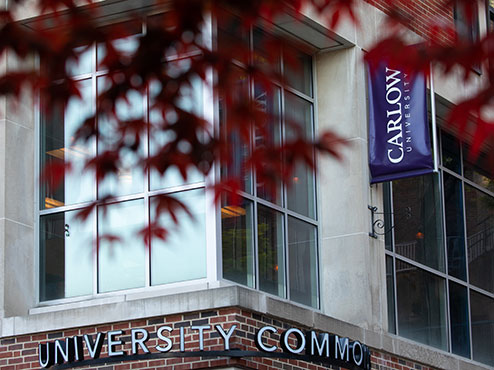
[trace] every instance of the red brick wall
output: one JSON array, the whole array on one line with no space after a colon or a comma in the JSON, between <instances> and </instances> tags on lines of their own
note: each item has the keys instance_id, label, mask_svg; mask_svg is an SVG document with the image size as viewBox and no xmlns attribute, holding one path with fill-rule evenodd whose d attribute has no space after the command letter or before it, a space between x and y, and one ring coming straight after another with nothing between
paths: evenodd
<instances>
[{"instance_id":1,"label":"red brick wall","mask_svg":"<svg viewBox=\"0 0 494 370\"><path fill-rule=\"evenodd\" d=\"M235 323L237 328L230 341L231 348L253 351L257 351L254 342L254 334L257 328L267 325L272 325L280 330L293 326L269 317L234 308L183 314L164 317L156 317L142 320L66 330L62 331L19 336L14 338L3 338L0 342L0 370L39 369L38 356L38 345L72 336L105 332L112 330L124 330L125 334L118 338L125 341L125 346L117 346L116 350L124 350L131 354L130 341L130 328L145 328L150 334L150 340L146 343L152 354L159 352L153 347L159 343L155 335L159 326L168 325L174 329L171 335L174 344L171 351L178 351L179 335L179 329L182 325L185 329L185 351L199 351L198 331L190 331L190 325L212 325L212 330L204 332L204 350L223 350L223 340L213 327L217 324L221 324L226 331ZM300 369L320 370L329 368L312 363L296 360L257 358L234 359L226 358L217 359L197 358L168 358L166 359L155 359L96 366L91 368L102 370L161 369L196 369L229 366L266 370L277 369L293 370ZM430 368L385 354L373 350L371 355L372 369L379 370L390 369L409 370L429 370ZM279 345L280 334L265 333L264 338L267 345ZM107 357L107 347L105 343L102 350L100 358ZM85 359L90 358L84 345ZM295 327L303 328L294 323Z\"/></svg>"},{"instance_id":2,"label":"red brick wall","mask_svg":"<svg viewBox=\"0 0 494 370\"><path fill-rule=\"evenodd\" d=\"M451 5L447 6L448 1L442 0L427 0L423 1L413 0L396 0L391 2L395 8L394 11L406 17L410 21L408 25L413 31L421 36L428 38L440 27L440 30L436 36L437 41L444 43L450 43L454 41L454 35L452 31L454 27L453 9ZM379 9L385 13L390 14L392 10L389 0L364 0Z\"/></svg>"}]
</instances>

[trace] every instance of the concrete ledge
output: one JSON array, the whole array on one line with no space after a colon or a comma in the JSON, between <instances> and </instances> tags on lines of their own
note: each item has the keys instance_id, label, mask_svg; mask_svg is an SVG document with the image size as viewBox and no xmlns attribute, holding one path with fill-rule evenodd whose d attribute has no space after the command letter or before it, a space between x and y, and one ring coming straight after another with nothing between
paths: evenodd
<instances>
[{"instance_id":1,"label":"concrete ledge","mask_svg":"<svg viewBox=\"0 0 494 370\"><path fill-rule=\"evenodd\" d=\"M358 340L375 350L387 353L432 367L450 370L488 370L488 366L384 332L378 332L364 329L355 325L341 321L325 315L317 310L299 305L255 290L233 285L229 286L161 296L129 300L125 295L109 298L101 298L86 302L69 303L32 309L30 315L5 318L1 320L1 338L36 333L125 321L197 311L234 307L238 307L258 313L264 314L300 326L328 332Z\"/></svg>"}]
</instances>

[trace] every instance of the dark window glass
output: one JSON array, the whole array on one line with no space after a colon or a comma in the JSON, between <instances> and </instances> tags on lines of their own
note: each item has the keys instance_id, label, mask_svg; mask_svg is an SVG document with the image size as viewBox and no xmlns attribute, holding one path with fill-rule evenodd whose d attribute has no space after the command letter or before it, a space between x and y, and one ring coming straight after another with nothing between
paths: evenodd
<instances>
[{"instance_id":1,"label":"dark window glass","mask_svg":"<svg viewBox=\"0 0 494 370\"><path fill-rule=\"evenodd\" d=\"M447 346L446 314L445 297L445 284L444 280L432 274L397 259L396 262L396 273L398 317L398 330L400 335L413 340L435 347L446 350Z\"/></svg>"},{"instance_id":2,"label":"dark window glass","mask_svg":"<svg viewBox=\"0 0 494 370\"><path fill-rule=\"evenodd\" d=\"M92 294L93 270L94 218L91 214L85 222L76 217L78 211L67 212L44 216L40 218L40 301Z\"/></svg>"},{"instance_id":3,"label":"dark window glass","mask_svg":"<svg viewBox=\"0 0 494 370\"><path fill-rule=\"evenodd\" d=\"M494 169L492 165L494 157L494 152L490 152L490 156L483 152L479 153L475 159L471 158L470 152L470 148L465 145L463 150L464 154L463 156L464 176L468 179L485 188L493 192L494 192Z\"/></svg>"},{"instance_id":4,"label":"dark window glass","mask_svg":"<svg viewBox=\"0 0 494 370\"><path fill-rule=\"evenodd\" d=\"M472 337L473 359L491 366L494 366L494 353L493 349L494 337L494 300L476 292L470 290Z\"/></svg>"},{"instance_id":5,"label":"dark window glass","mask_svg":"<svg viewBox=\"0 0 494 370\"><path fill-rule=\"evenodd\" d=\"M244 200L238 205L231 202L224 196L221 210L222 226L223 269L223 278L248 286L254 287L253 236L253 206L251 201Z\"/></svg>"},{"instance_id":6,"label":"dark window glass","mask_svg":"<svg viewBox=\"0 0 494 370\"><path fill-rule=\"evenodd\" d=\"M266 292L283 297L285 296L284 250L284 237L283 216L282 214L262 205L258 205L258 225L257 229L258 235L258 259L259 281L259 289Z\"/></svg>"},{"instance_id":7,"label":"dark window glass","mask_svg":"<svg viewBox=\"0 0 494 370\"><path fill-rule=\"evenodd\" d=\"M386 277L387 299L388 321L388 331L392 333L396 333L395 312L395 307L394 284L394 277L393 260L390 256L386 256Z\"/></svg>"},{"instance_id":8,"label":"dark window glass","mask_svg":"<svg viewBox=\"0 0 494 370\"><path fill-rule=\"evenodd\" d=\"M466 257L464 232L463 203L462 182L456 178L444 172L444 192L445 218L447 237L448 269L449 274L466 281Z\"/></svg>"},{"instance_id":9,"label":"dark window glass","mask_svg":"<svg viewBox=\"0 0 494 370\"><path fill-rule=\"evenodd\" d=\"M307 223L288 216L288 239L290 299L303 304L315 307L317 306L317 282L316 259L316 227Z\"/></svg>"},{"instance_id":10,"label":"dark window glass","mask_svg":"<svg viewBox=\"0 0 494 370\"><path fill-rule=\"evenodd\" d=\"M494 292L494 198L466 184L465 185L465 197L466 217L469 278L470 283L490 292Z\"/></svg>"},{"instance_id":11,"label":"dark window glass","mask_svg":"<svg viewBox=\"0 0 494 370\"><path fill-rule=\"evenodd\" d=\"M430 175L402 179L393 182L393 196L395 251L400 255L444 272L444 255L443 236L441 218L441 204L438 189L438 175Z\"/></svg>"},{"instance_id":12,"label":"dark window glass","mask_svg":"<svg viewBox=\"0 0 494 370\"><path fill-rule=\"evenodd\" d=\"M461 160L460 145L457 139L450 135L445 133L446 132L441 132L442 165L447 168L461 175Z\"/></svg>"},{"instance_id":13,"label":"dark window glass","mask_svg":"<svg viewBox=\"0 0 494 370\"><path fill-rule=\"evenodd\" d=\"M280 67L281 55L281 42L270 35L265 33L261 30L256 28L253 32L254 52L254 60L257 66L258 66L264 71L268 73L275 73L279 75L281 71Z\"/></svg>"},{"instance_id":14,"label":"dark window glass","mask_svg":"<svg viewBox=\"0 0 494 370\"><path fill-rule=\"evenodd\" d=\"M451 340L452 352L465 357L470 357L470 343L469 324L468 301L467 288L451 281L449 282L450 312Z\"/></svg>"},{"instance_id":15,"label":"dark window glass","mask_svg":"<svg viewBox=\"0 0 494 370\"><path fill-rule=\"evenodd\" d=\"M393 249L392 227L393 207L391 201L391 187L389 182L383 184L384 211L384 216L383 214L384 222L384 228L378 232L384 232L385 240L385 245L386 249L392 251ZM374 229L379 229L379 223L376 223L375 226L373 224Z\"/></svg>"}]
</instances>

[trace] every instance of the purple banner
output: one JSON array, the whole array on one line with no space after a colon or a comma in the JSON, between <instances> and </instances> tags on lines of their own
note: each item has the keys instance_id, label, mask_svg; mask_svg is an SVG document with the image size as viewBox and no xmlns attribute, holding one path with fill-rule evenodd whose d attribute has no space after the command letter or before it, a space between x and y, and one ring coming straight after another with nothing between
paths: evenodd
<instances>
[{"instance_id":1,"label":"purple banner","mask_svg":"<svg viewBox=\"0 0 494 370\"><path fill-rule=\"evenodd\" d=\"M371 183L376 183L425 174L432 172L434 167L432 158L427 111L425 77L421 74L410 75L402 70L390 66L382 62L377 68L369 70L368 76L369 102L369 164L371 175Z\"/></svg>"}]
</instances>

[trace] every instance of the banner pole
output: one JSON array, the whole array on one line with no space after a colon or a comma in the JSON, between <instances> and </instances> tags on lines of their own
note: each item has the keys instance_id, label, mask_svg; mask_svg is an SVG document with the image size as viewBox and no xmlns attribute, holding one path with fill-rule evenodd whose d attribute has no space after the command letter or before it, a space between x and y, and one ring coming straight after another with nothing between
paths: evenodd
<instances>
[{"instance_id":1,"label":"banner pole","mask_svg":"<svg viewBox=\"0 0 494 370\"><path fill-rule=\"evenodd\" d=\"M438 173L438 144L437 131L436 114L435 95L433 79L433 73L432 62L430 65L430 73L429 78L430 88L431 110L432 135L433 156L434 172Z\"/></svg>"}]
</instances>

